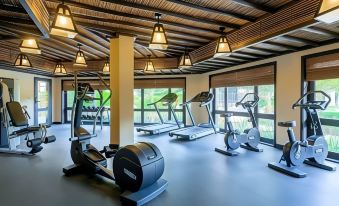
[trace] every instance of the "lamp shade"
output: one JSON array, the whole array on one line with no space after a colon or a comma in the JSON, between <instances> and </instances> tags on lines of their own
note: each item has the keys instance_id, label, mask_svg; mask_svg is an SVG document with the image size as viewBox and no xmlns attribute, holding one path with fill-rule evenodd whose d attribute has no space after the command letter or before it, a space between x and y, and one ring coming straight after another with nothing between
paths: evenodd
<instances>
[{"instance_id":1,"label":"lamp shade","mask_svg":"<svg viewBox=\"0 0 339 206\"><path fill-rule=\"evenodd\" d=\"M168 41L166 35L165 30L162 24L160 24L160 18L161 14L156 13L155 15L158 21L154 26L152 34L151 39L149 46L149 48L153 49L166 50L168 47Z\"/></svg>"},{"instance_id":2,"label":"lamp shade","mask_svg":"<svg viewBox=\"0 0 339 206\"><path fill-rule=\"evenodd\" d=\"M54 74L55 75L60 76L67 75L67 72L64 65L61 63L57 63L55 67Z\"/></svg>"},{"instance_id":3,"label":"lamp shade","mask_svg":"<svg viewBox=\"0 0 339 206\"><path fill-rule=\"evenodd\" d=\"M224 27L220 27L221 32L221 36L218 38L216 48L214 57L223 56L229 56L232 52L231 48L228 42L226 34L224 32L225 28Z\"/></svg>"},{"instance_id":4,"label":"lamp shade","mask_svg":"<svg viewBox=\"0 0 339 206\"><path fill-rule=\"evenodd\" d=\"M77 53L76 54L74 66L88 67L87 66L87 65L84 53L83 52L82 50L81 52L80 46L79 44L79 49Z\"/></svg>"},{"instance_id":5,"label":"lamp shade","mask_svg":"<svg viewBox=\"0 0 339 206\"><path fill-rule=\"evenodd\" d=\"M110 74L110 67L109 60L107 60L104 65L102 71L103 74Z\"/></svg>"},{"instance_id":6,"label":"lamp shade","mask_svg":"<svg viewBox=\"0 0 339 206\"><path fill-rule=\"evenodd\" d=\"M27 55L20 53L17 57L14 63L14 66L18 68L31 68L32 66L32 65Z\"/></svg>"},{"instance_id":7,"label":"lamp shade","mask_svg":"<svg viewBox=\"0 0 339 206\"><path fill-rule=\"evenodd\" d=\"M156 71L154 66L153 63L150 58L152 56L148 55L148 60L146 62L144 69L144 73L155 73Z\"/></svg>"},{"instance_id":8,"label":"lamp shade","mask_svg":"<svg viewBox=\"0 0 339 206\"><path fill-rule=\"evenodd\" d=\"M41 50L36 40L34 39L26 39L22 40L19 47L21 52L26 53L37 54L41 54Z\"/></svg>"},{"instance_id":9,"label":"lamp shade","mask_svg":"<svg viewBox=\"0 0 339 206\"><path fill-rule=\"evenodd\" d=\"M50 34L69 38L73 38L77 35L77 31L75 23L74 23L72 15L70 10L69 7L63 4L59 4L57 7L56 12L56 14L53 22L51 28Z\"/></svg>"},{"instance_id":10,"label":"lamp shade","mask_svg":"<svg viewBox=\"0 0 339 206\"><path fill-rule=\"evenodd\" d=\"M317 16L315 19L317 20L328 24L333 23L339 21L339 0L322 0L320 8Z\"/></svg>"},{"instance_id":11,"label":"lamp shade","mask_svg":"<svg viewBox=\"0 0 339 206\"><path fill-rule=\"evenodd\" d=\"M193 66L191 58L188 52L185 50L184 54L181 57L179 63L179 68L183 69L192 67Z\"/></svg>"}]
</instances>

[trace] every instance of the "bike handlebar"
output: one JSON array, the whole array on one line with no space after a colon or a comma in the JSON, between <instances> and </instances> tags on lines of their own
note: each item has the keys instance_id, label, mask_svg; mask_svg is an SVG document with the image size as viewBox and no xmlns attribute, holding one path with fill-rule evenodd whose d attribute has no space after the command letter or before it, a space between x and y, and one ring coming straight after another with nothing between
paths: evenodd
<instances>
[{"instance_id":1,"label":"bike handlebar","mask_svg":"<svg viewBox=\"0 0 339 206\"><path fill-rule=\"evenodd\" d=\"M306 93L300 98L292 105L292 109L295 109L296 107L307 108L312 108L317 109L324 110L327 108L331 101L331 97L329 95L322 91L310 91ZM310 95L312 95L313 94L322 94L325 98L325 100L308 100L304 103L301 102Z\"/></svg>"},{"instance_id":2,"label":"bike handlebar","mask_svg":"<svg viewBox=\"0 0 339 206\"><path fill-rule=\"evenodd\" d=\"M258 104L259 100L259 96L257 94L253 93L247 93L240 101L236 103L236 107L238 107L240 105L244 107L248 106L250 107L254 107ZM254 96L254 100L252 101L245 101L244 103L244 99L245 100L247 96L250 96L248 95L252 95Z\"/></svg>"}]
</instances>

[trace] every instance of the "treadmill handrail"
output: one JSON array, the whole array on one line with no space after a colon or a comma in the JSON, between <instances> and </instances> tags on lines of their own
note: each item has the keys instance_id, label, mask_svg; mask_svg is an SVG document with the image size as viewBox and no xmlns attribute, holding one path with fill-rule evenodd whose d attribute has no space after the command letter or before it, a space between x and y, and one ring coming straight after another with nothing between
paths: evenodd
<instances>
[{"instance_id":1,"label":"treadmill handrail","mask_svg":"<svg viewBox=\"0 0 339 206\"><path fill-rule=\"evenodd\" d=\"M147 104L147 106L155 105L156 104L160 102L161 102L165 103L163 105L173 104L177 99L178 98L177 94L173 93L169 93L167 94L157 101ZM163 100L168 100L169 99L172 101L165 101Z\"/></svg>"}]
</instances>

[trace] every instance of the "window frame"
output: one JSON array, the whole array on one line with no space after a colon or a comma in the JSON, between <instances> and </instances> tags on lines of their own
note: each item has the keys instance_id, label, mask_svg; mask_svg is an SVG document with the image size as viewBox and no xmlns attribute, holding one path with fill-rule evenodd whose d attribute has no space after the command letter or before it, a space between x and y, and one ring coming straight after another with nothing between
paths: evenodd
<instances>
[{"instance_id":1,"label":"window frame","mask_svg":"<svg viewBox=\"0 0 339 206\"><path fill-rule=\"evenodd\" d=\"M237 72L247 70L255 69L260 67L269 66L271 66L270 65L274 67L274 85L273 83L274 89L274 113L272 114L268 114L258 113L258 106L255 107L253 111L256 118L257 123L259 124L259 119L264 119L273 120L274 122L274 135L273 139L266 138L262 137L261 139L261 143L271 146L275 147L277 146L276 139L276 96L277 93L276 88L276 84L277 66L277 62L275 61L276 62L272 62L265 64L258 65L251 67L243 68L238 70L220 73L215 74L209 76L209 86L210 90L212 89L214 95L216 98L216 88L211 88L211 78L215 75L219 75L225 73ZM248 113L246 112L242 112L228 111L227 96L227 87L223 87L225 88L224 96L225 100L224 105L224 111L219 110L215 110L216 104L216 99L215 97L213 101L212 114L214 122L216 122L216 115L218 114L222 114L226 112L232 112L234 116L245 117L249 117ZM253 86L254 88L254 94L255 92L258 96L258 86L262 86L260 85ZM220 129L221 132L226 132L226 129ZM226 126L226 121L224 124L224 128L228 128Z\"/></svg>"}]
</instances>

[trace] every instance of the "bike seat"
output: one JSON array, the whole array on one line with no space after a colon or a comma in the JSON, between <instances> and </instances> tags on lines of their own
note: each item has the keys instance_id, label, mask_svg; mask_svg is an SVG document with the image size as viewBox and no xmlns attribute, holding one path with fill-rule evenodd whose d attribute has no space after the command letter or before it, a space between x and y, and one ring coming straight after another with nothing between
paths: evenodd
<instances>
[{"instance_id":1,"label":"bike seat","mask_svg":"<svg viewBox=\"0 0 339 206\"><path fill-rule=\"evenodd\" d=\"M232 117L233 115L233 113L226 112L228 113L221 114L220 117Z\"/></svg>"},{"instance_id":2,"label":"bike seat","mask_svg":"<svg viewBox=\"0 0 339 206\"><path fill-rule=\"evenodd\" d=\"M292 127L296 127L296 121L287 121L285 122L278 122L278 126L282 127L286 127L291 128Z\"/></svg>"}]
</instances>

